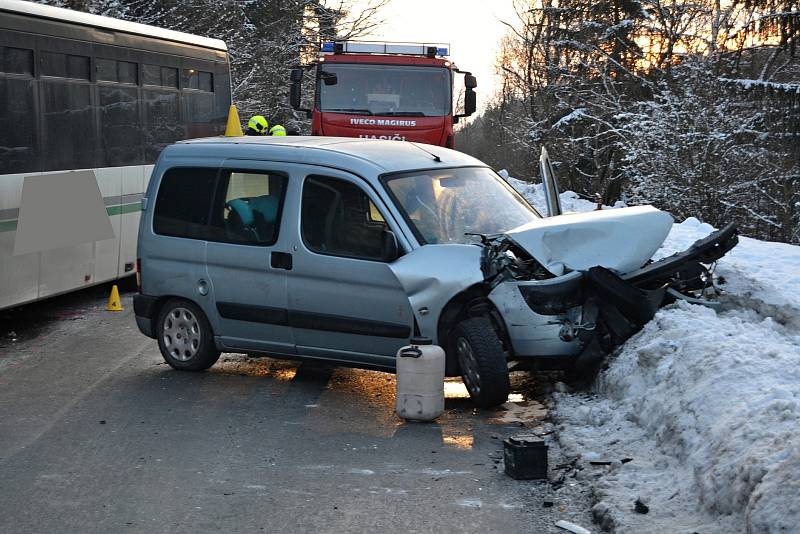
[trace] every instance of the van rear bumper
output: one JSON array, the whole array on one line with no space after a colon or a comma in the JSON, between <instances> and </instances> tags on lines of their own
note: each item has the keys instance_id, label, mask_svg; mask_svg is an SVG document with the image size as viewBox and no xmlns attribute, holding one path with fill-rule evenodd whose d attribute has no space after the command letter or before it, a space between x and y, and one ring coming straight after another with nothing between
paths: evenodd
<instances>
[{"instance_id":1,"label":"van rear bumper","mask_svg":"<svg viewBox=\"0 0 800 534\"><path fill-rule=\"evenodd\" d=\"M134 310L137 326L141 333L151 338L155 339L154 317L157 309L158 298L146 295L136 294L133 298Z\"/></svg>"}]
</instances>

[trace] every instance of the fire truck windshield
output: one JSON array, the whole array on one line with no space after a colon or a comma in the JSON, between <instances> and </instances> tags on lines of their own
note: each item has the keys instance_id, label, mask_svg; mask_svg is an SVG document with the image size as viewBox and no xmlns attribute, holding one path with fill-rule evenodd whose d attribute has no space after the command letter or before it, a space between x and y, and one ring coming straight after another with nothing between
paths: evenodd
<instances>
[{"instance_id":1,"label":"fire truck windshield","mask_svg":"<svg viewBox=\"0 0 800 534\"><path fill-rule=\"evenodd\" d=\"M320 66L321 70L318 83L318 110L324 112L367 115L437 117L449 115L451 111L451 90L450 71L444 68L396 65L355 64L328 63ZM323 83L323 79L335 82L330 85Z\"/></svg>"}]
</instances>

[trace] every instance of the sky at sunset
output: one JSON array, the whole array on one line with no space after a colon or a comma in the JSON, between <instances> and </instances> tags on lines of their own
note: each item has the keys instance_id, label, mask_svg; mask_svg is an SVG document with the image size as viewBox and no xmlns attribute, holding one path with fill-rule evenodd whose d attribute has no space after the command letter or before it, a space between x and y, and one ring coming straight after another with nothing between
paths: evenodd
<instances>
[{"instance_id":1,"label":"sky at sunset","mask_svg":"<svg viewBox=\"0 0 800 534\"><path fill-rule=\"evenodd\" d=\"M451 43L451 58L460 69L470 71L478 78L478 106L480 110L494 91L495 85L494 64L499 40L507 31L501 20L512 22L516 19L511 0L393 0L382 12L382 17L387 22L368 38L372 40Z\"/></svg>"}]
</instances>

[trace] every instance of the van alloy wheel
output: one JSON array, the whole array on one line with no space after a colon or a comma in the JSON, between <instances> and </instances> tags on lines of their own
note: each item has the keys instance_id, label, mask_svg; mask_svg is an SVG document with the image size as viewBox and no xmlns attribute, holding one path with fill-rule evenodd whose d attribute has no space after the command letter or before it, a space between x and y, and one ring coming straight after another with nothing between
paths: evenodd
<instances>
[{"instance_id":1,"label":"van alloy wheel","mask_svg":"<svg viewBox=\"0 0 800 534\"><path fill-rule=\"evenodd\" d=\"M193 358L197 353L200 346L201 338L201 333L200 326L197 319L192 312L185 308L179 307L171 310L169 314L165 317L163 327L163 338L164 346L171 355L178 360L185 362Z\"/></svg>"},{"instance_id":2,"label":"van alloy wheel","mask_svg":"<svg viewBox=\"0 0 800 534\"><path fill-rule=\"evenodd\" d=\"M220 353L215 344L213 331L208 320L200 307L189 300L176 298L168 301L161 306L156 324L156 336L162 356L169 365L177 370L198 371L208 369L218 360Z\"/></svg>"}]
</instances>

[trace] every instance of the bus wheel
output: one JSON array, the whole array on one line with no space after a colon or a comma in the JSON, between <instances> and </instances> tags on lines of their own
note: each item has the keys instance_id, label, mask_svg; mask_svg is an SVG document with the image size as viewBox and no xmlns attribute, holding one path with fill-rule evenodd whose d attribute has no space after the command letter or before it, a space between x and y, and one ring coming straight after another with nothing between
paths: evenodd
<instances>
[{"instance_id":1,"label":"bus wheel","mask_svg":"<svg viewBox=\"0 0 800 534\"><path fill-rule=\"evenodd\" d=\"M478 317L465 320L458 324L455 330L455 348L462 374L462 378L473 402L478 406L484 408L492 407L504 403L507 399L509 391L509 374L504 352L500 340L489 319L484 317Z\"/></svg>"},{"instance_id":2,"label":"bus wheel","mask_svg":"<svg viewBox=\"0 0 800 534\"><path fill-rule=\"evenodd\" d=\"M196 304L184 299L171 299L161 308L156 325L159 348L166 362L172 367L179 370L198 371L208 369L218 360L220 353L214 345L212 329L202 310Z\"/></svg>"}]
</instances>

